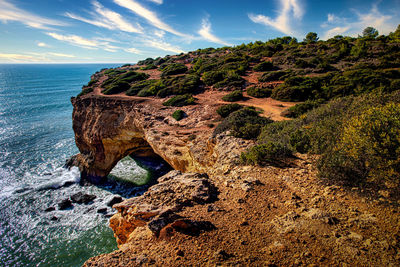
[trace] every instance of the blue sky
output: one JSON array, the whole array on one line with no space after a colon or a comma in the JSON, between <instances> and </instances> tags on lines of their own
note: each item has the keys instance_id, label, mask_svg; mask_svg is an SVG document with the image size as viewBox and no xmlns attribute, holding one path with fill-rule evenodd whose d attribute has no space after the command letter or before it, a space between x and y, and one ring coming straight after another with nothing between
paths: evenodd
<instances>
[{"instance_id":1,"label":"blue sky","mask_svg":"<svg viewBox=\"0 0 400 267\"><path fill-rule=\"evenodd\" d=\"M134 63L141 59L185 52L208 47L219 47L227 45L238 45L258 40L263 41L285 35L295 36L300 40L310 31L317 32L322 40L336 35L358 36L366 26L375 27L383 35L395 30L400 21L400 0L382 1L357 0L347 1L287 0L246 0L204 0L200 1L184 0L29 0L0 0L0 63L77 63L81 62L102 63Z\"/></svg>"}]
</instances>

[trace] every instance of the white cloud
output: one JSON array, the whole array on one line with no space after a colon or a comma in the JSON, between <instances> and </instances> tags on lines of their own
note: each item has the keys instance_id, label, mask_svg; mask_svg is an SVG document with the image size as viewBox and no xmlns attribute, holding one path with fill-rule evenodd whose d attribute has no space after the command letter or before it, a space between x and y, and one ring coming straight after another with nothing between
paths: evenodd
<instances>
[{"instance_id":1,"label":"white cloud","mask_svg":"<svg viewBox=\"0 0 400 267\"><path fill-rule=\"evenodd\" d=\"M47 34L55 39L62 41L64 41L74 45L76 45L87 48L97 48L98 44L96 41L91 40L75 35L62 35L57 33L49 32Z\"/></svg>"},{"instance_id":2,"label":"white cloud","mask_svg":"<svg viewBox=\"0 0 400 267\"><path fill-rule=\"evenodd\" d=\"M153 2L160 5L161 4L163 3L163 0L147 0Z\"/></svg>"},{"instance_id":3,"label":"white cloud","mask_svg":"<svg viewBox=\"0 0 400 267\"><path fill-rule=\"evenodd\" d=\"M43 42L39 42L38 41L37 46L42 47L51 47L49 45Z\"/></svg>"},{"instance_id":4,"label":"white cloud","mask_svg":"<svg viewBox=\"0 0 400 267\"><path fill-rule=\"evenodd\" d=\"M143 53L139 50L135 48L129 48L124 50L127 51L125 52L136 54L141 54Z\"/></svg>"},{"instance_id":5,"label":"white cloud","mask_svg":"<svg viewBox=\"0 0 400 267\"><path fill-rule=\"evenodd\" d=\"M160 38L163 38L165 34L165 31L161 30L155 30L154 33L154 35Z\"/></svg>"},{"instance_id":6,"label":"white cloud","mask_svg":"<svg viewBox=\"0 0 400 267\"><path fill-rule=\"evenodd\" d=\"M303 17L304 11L297 0L280 0L281 8L282 9L278 12L278 16L274 19L270 17L262 15L257 15L249 14L249 18L255 23L263 24L267 26L270 26L283 33L294 36L295 32L292 27L292 18L299 20Z\"/></svg>"},{"instance_id":7,"label":"white cloud","mask_svg":"<svg viewBox=\"0 0 400 267\"><path fill-rule=\"evenodd\" d=\"M114 0L115 3L123 7L128 9L139 16L145 19L151 24L157 28L164 31L169 32L175 35L183 37L191 37L187 35L179 32L174 29L170 26L159 19L156 13L144 7L135 1L133 0Z\"/></svg>"},{"instance_id":8,"label":"white cloud","mask_svg":"<svg viewBox=\"0 0 400 267\"><path fill-rule=\"evenodd\" d=\"M322 39L328 39L336 35L343 35L354 36L361 35L363 30L364 29L369 26L376 28L381 34L387 34L392 31L396 28L398 22L394 16L382 14L378 9L376 5L373 5L371 9L368 13L361 13L356 10L352 10L356 17L355 19L351 19L338 17L332 14L328 14L327 21L320 26L323 28L330 28L322 35Z\"/></svg>"},{"instance_id":9,"label":"white cloud","mask_svg":"<svg viewBox=\"0 0 400 267\"><path fill-rule=\"evenodd\" d=\"M66 16L70 18L100 27L106 28L112 30L118 29L119 30L132 33L143 33L142 29L141 29L140 25L134 26L126 20L119 14L106 8L96 1L92 1L96 14L95 13L96 19L93 20L84 18L80 16L70 13L65 13Z\"/></svg>"},{"instance_id":10,"label":"white cloud","mask_svg":"<svg viewBox=\"0 0 400 267\"><path fill-rule=\"evenodd\" d=\"M0 59L11 60L9 61L18 62L36 62L41 61L41 59L37 57L30 55L18 54L14 54L0 53Z\"/></svg>"},{"instance_id":11,"label":"white cloud","mask_svg":"<svg viewBox=\"0 0 400 267\"><path fill-rule=\"evenodd\" d=\"M50 52L47 54L58 57L73 58L77 56L69 54L58 53Z\"/></svg>"},{"instance_id":12,"label":"white cloud","mask_svg":"<svg viewBox=\"0 0 400 267\"><path fill-rule=\"evenodd\" d=\"M145 44L154 48L165 51L172 52L177 54L184 53L184 51L180 48L176 46L174 46L170 44L160 40L145 40Z\"/></svg>"},{"instance_id":13,"label":"white cloud","mask_svg":"<svg viewBox=\"0 0 400 267\"><path fill-rule=\"evenodd\" d=\"M61 22L54 20L45 18L31 13L21 9L10 3L6 0L0 0L0 20L4 23L11 21L17 21L26 25L30 27L41 29L50 29L49 25L50 26L64 26L65 24Z\"/></svg>"},{"instance_id":14,"label":"white cloud","mask_svg":"<svg viewBox=\"0 0 400 267\"><path fill-rule=\"evenodd\" d=\"M233 44L230 44L222 40L213 34L212 35L211 28L211 24L208 19L209 18L206 18L202 20L202 26L200 30L198 32L203 38L211 42L224 45L226 46L230 46Z\"/></svg>"},{"instance_id":15,"label":"white cloud","mask_svg":"<svg viewBox=\"0 0 400 267\"><path fill-rule=\"evenodd\" d=\"M88 49L102 49L109 52L116 52L121 49L120 47L112 45L107 41L101 41L92 39L92 40L79 36L75 35L64 35L52 32L47 33L47 34L55 39L69 43L69 44L77 46Z\"/></svg>"}]
</instances>

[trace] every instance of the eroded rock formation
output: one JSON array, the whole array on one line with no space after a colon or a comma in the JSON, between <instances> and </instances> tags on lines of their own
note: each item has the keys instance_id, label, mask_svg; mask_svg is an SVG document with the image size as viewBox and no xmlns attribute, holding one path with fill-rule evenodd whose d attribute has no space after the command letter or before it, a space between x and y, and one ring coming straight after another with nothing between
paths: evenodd
<instances>
[{"instance_id":1,"label":"eroded rock formation","mask_svg":"<svg viewBox=\"0 0 400 267\"><path fill-rule=\"evenodd\" d=\"M186 172L191 171L197 171L202 172L214 163L217 156L213 151L214 145L213 140L209 138L212 128L205 126L217 117L215 111L216 105L202 105L183 107L188 117L178 122L171 117L172 112L178 108L167 108L161 105L160 101L156 99L112 97L92 96L71 99L74 108L73 113L73 126L76 144L81 152L72 160L72 164L79 166L83 177L95 181L107 176L120 159L130 154L144 156L159 155L175 169Z\"/></svg>"}]
</instances>

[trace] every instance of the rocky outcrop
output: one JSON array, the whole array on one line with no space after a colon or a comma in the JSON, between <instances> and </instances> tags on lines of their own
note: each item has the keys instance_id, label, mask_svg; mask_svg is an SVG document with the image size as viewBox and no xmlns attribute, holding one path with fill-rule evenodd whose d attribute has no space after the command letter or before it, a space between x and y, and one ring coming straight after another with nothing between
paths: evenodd
<instances>
[{"instance_id":1,"label":"rocky outcrop","mask_svg":"<svg viewBox=\"0 0 400 267\"><path fill-rule=\"evenodd\" d=\"M218 105L201 105L182 107L188 117L178 122L170 116L176 108L169 108L162 106L161 101L156 99L94 96L80 97L71 99L74 108L73 113L73 126L76 144L79 149L80 153L70 160L69 164L79 166L83 177L95 182L100 180L108 174L120 159L130 154L141 156L159 155L175 169L186 172L191 171L203 172L215 162L217 156L213 150L215 144L209 137L213 129L206 125L217 118L215 109Z\"/></svg>"},{"instance_id":2,"label":"rocky outcrop","mask_svg":"<svg viewBox=\"0 0 400 267\"><path fill-rule=\"evenodd\" d=\"M186 206L198 204L203 204L216 199L216 189L209 180L207 174L189 173L182 174L180 171L172 171L158 179L158 184L150 187L148 191L141 196L126 200L113 206L119 212L110 219L110 226L114 232L119 246L128 242L132 233L139 227L147 227L155 236L159 236L161 231L170 224L174 227L184 224L188 227L189 223L176 213ZM191 225L197 225L192 222Z\"/></svg>"}]
</instances>

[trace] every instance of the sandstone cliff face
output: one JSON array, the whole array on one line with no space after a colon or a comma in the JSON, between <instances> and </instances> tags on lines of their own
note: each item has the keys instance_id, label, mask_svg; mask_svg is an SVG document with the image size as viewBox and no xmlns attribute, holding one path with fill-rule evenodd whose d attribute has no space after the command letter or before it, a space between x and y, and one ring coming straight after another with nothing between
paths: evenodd
<instances>
[{"instance_id":1,"label":"sandstone cliff face","mask_svg":"<svg viewBox=\"0 0 400 267\"><path fill-rule=\"evenodd\" d=\"M73 126L76 144L80 151L75 160L75 164L80 167L83 177L94 180L107 176L119 160L130 154L150 156L156 154L160 156L175 169L185 172L192 171L204 172L208 167L213 165L217 157L214 151L214 142L209 138L213 129L206 125L217 118L215 111L216 105L201 105L182 107L188 117L178 122L170 116L176 108L169 108L162 106L161 101L155 99L94 96L75 98L70 99L74 107L73 114Z\"/></svg>"}]
</instances>

